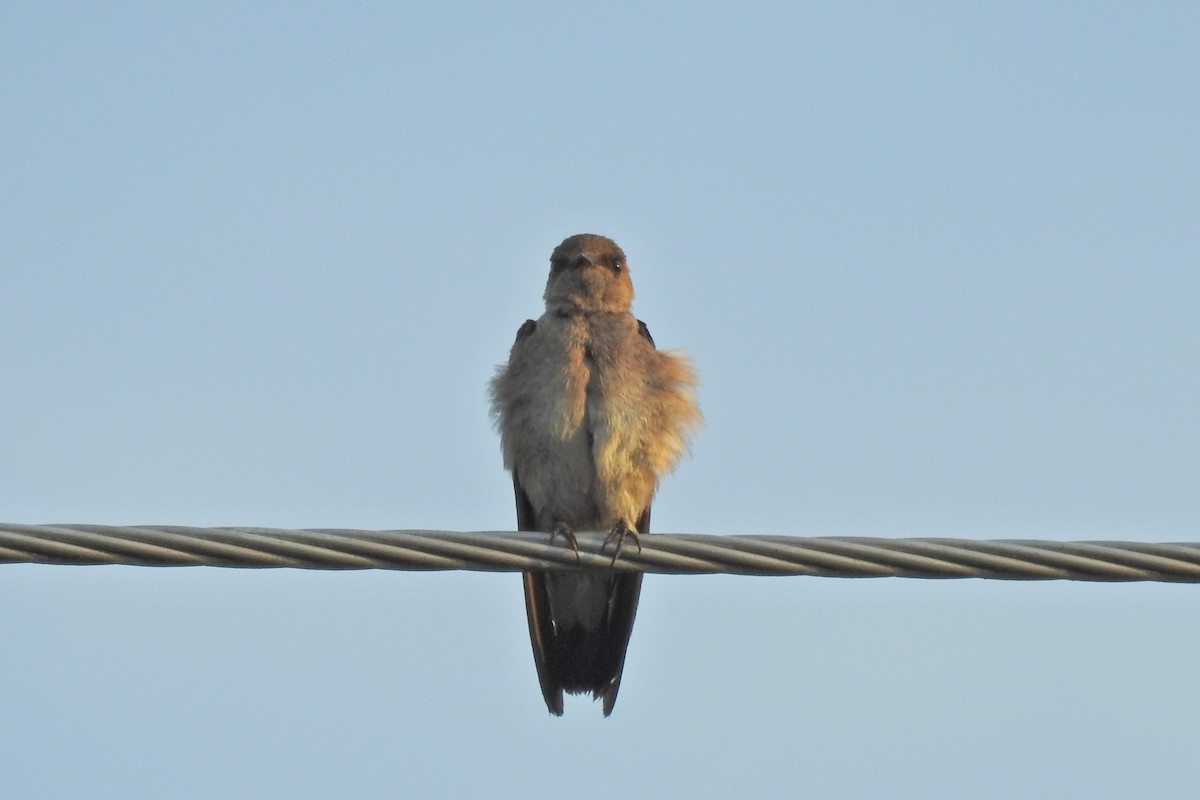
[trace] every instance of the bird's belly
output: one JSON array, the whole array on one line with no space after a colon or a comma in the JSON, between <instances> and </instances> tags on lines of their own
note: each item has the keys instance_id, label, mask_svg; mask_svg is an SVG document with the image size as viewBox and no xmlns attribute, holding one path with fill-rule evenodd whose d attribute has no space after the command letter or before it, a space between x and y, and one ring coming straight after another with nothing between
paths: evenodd
<instances>
[{"instance_id":1,"label":"bird's belly","mask_svg":"<svg viewBox=\"0 0 1200 800\"><path fill-rule=\"evenodd\" d=\"M517 466L522 486L534 508L539 529L549 531L556 523L564 523L578 531L596 530L600 527L595 499L596 472L589 443L586 435L582 430L564 439L548 434L521 464Z\"/></svg>"}]
</instances>

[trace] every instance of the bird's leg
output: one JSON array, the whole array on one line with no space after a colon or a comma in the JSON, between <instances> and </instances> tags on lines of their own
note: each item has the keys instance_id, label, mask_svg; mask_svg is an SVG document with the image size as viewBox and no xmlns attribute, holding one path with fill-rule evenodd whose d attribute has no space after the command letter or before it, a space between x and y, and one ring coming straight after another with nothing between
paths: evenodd
<instances>
[{"instance_id":1,"label":"bird's leg","mask_svg":"<svg viewBox=\"0 0 1200 800\"><path fill-rule=\"evenodd\" d=\"M639 536L624 519L620 519L616 523L606 537L601 546L601 554L610 542L615 540L616 544L612 560L609 566L615 566L615 563L620 553L624 542L627 537L631 537L636 545L639 553L642 550Z\"/></svg>"},{"instance_id":2,"label":"bird's leg","mask_svg":"<svg viewBox=\"0 0 1200 800\"><path fill-rule=\"evenodd\" d=\"M550 542L552 545L556 537L561 537L565 539L575 553L577 561L580 561L579 549L576 535L572 528L564 522L559 521L554 524L550 533Z\"/></svg>"}]
</instances>

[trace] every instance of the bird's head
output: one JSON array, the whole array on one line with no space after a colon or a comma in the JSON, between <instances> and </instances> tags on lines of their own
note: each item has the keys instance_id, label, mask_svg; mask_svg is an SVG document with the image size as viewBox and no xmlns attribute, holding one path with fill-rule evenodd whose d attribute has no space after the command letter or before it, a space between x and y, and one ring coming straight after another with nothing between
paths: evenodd
<instances>
[{"instance_id":1,"label":"bird's head","mask_svg":"<svg viewBox=\"0 0 1200 800\"><path fill-rule=\"evenodd\" d=\"M554 249L550 259L551 267L544 296L548 310L556 310L568 313L606 312L617 313L629 311L634 294L625 254L615 242L603 236L592 234L577 234L566 239Z\"/></svg>"}]
</instances>

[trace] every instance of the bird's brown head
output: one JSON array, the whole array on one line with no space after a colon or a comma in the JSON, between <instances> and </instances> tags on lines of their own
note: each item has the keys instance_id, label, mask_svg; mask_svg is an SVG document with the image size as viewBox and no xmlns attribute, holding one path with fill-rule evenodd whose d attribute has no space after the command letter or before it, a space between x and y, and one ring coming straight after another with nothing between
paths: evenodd
<instances>
[{"instance_id":1,"label":"bird's brown head","mask_svg":"<svg viewBox=\"0 0 1200 800\"><path fill-rule=\"evenodd\" d=\"M569 313L604 312L628 312L634 295L625 254L615 242L603 236L592 234L577 234L566 239L555 248L550 258L551 268L544 296L548 309Z\"/></svg>"}]
</instances>

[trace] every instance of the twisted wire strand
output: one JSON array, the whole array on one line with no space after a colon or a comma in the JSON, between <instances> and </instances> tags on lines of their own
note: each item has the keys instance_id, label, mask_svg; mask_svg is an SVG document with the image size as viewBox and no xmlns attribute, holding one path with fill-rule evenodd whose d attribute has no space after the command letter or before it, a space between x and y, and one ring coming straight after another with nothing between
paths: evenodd
<instances>
[{"instance_id":1,"label":"twisted wire strand","mask_svg":"<svg viewBox=\"0 0 1200 800\"><path fill-rule=\"evenodd\" d=\"M264 568L522 571L600 568L670 574L804 575L830 577L979 578L1017 580L1050 580L1200 582L1200 543L1167 543L914 538L723 536L684 534L648 534L640 537L641 549L628 540L614 564L611 549L601 553L604 533L578 533L579 553L541 533L312 529L300 530L238 527L204 528L173 526L33 525L0 523L0 563L166 566L206 566Z\"/></svg>"}]
</instances>

